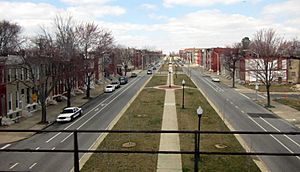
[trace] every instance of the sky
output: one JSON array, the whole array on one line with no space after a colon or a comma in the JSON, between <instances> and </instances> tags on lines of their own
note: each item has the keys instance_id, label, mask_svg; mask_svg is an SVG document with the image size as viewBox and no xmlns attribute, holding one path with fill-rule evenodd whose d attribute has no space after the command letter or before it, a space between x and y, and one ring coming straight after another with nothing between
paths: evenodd
<instances>
[{"instance_id":1,"label":"sky","mask_svg":"<svg viewBox=\"0 0 300 172\"><path fill-rule=\"evenodd\" d=\"M84 22L93 22L100 27L112 32L116 44L120 44L127 47L140 48L146 48L154 50L161 50L165 53L176 52L180 49L189 48L200 48L221 47L230 46L236 42L240 42L242 38L247 36L251 39L257 30L271 28L275 29L278 35L287 39L299 38L300 34L300 0L147 0L44 0L0 0L0 20L6 20L17 23L23 27L22 35L29 36L34 36L41 32L41 27L50 28L56 15L67 16L72 16L74 20L79 23Z\"/></svg>"}]
</instances>

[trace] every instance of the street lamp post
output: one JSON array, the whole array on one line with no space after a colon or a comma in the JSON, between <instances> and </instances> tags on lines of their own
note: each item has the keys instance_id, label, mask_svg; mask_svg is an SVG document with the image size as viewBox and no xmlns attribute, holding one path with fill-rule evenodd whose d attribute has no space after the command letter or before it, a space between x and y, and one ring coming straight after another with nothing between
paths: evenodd
<instances>
[{"instance_id":1,"label":"street lamp post","mask_svg":"<svg viewBox=\"0 0 300 172\"><path fill-rule=\"evenodd\" d=\"M198 163L200 159L200 133L197 133L197 136L195 140L195 153L194 157L195 155L194 160L195 158L194 167L194 171L197 172L198 172ZM197 110L198 122L198 132L200 132L200 123L203 112L203 110L200 105Z\"/></svg>"},{"instance_id":2,"label":"street lamp post","mask_svg":"<svg viewBox=\"0 0 300 172\"><path fill-rule=\"evenodd\" d=\"M182 109L184 109L184 92L185 80L182 80L182 85L183 89L181 90L183 90L182 95Z\"/></svg>"}]
</instances>

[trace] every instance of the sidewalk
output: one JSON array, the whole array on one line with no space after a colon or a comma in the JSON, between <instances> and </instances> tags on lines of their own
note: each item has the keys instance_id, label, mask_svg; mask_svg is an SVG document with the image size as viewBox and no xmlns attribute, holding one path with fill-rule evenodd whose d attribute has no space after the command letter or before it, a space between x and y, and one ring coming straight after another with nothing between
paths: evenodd
<instances>
[{"instance_id":1,"label":"sidewalk","mask_svg":"<svg viewBox=\"0 0 300 172\"><path fill-rule=\"evenodd\" d=\"M281 118L292 124L297 127L300 128L300 111L297 110L288 106L271 100L271 105L275 107L269 108L268 109ZM255 93L255 90L244 87L244 86L237 83L234 85L236 86L235 90L241 93ZM221 75L219 75L220 81L224 84L230 87L232 87L232 80L230 80ZM211 72L205 71L204 70L197 67L197 71L198 70L202 72L206 75L211 76L216 76L216 74ZM266 102L267 100L259 96L258 102L257 103L262 106L267 103ZM284 94L281 92L276 92L276 94ZM292 93L294 94L300 94L300 93L295 92L297 93ZM291 93L284 93L287 94L291 94ZM261 93L263 92L258 92Z\"/></svg>"},{"instance_id":2,"label":"sidewalk","mask_svg":"<svg viewBox=\"0 0 300 172\"><path fill-rule=\"evenodd\" d=\"M39 123L41 119L41 109L37 111L32 113L32 116L25 118L21 118L19 122L20 123L16 123L9 126L0 126L0 129L17 129L19 130L34 129L38 130L43 129L49 126L55 122L56 118L58 115L66 105L66 100L65 100L61 102L60 103L59 101L57 105L51 105L47 107L47 121L49 121L49 124L39 124ZM8 133L0 132L0 144L15 142L20 140L25 139L33 135L35 133L24 133L26 132L18 133ZM71 105L74 106L81 106L88 102L90 100L86 99L82 99L85 97L85 93L71 97ZM91 90L91 97L94 98L102 94L103 92L103 84L99 85L95 84L95 88Z\"/></svg>"},{"instance_id":3,"label":"sidewalk","mask_svg":"<svg viewBox=\"0 0 300 172\"><path fill-rule=\"evenodd\" d=\"M163 115L162 124L162 130L178 130L177 114L176 110L175 95L175 90L173 89L166 89L166 93L165 98ZM181 172L182 170L181 154L158 154L157 171L158 172L171 172L176 171ZM160 143L159 150L162 151L180 151L180 145L179 134L177 133L162 133L160 139ZM171 75L171 85L175 85L173 83L173 75ZM169 84L169 79L170 75L168 75L167 84L168 86Z\"/></svg>"}]
</instances>

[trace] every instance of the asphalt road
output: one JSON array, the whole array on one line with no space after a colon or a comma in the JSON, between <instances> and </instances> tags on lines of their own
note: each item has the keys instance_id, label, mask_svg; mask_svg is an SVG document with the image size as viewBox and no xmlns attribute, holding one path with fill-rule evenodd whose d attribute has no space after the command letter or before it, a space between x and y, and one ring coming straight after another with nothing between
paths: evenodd
<instances>
[{"instance_id":1,"label":"asphalt road","mask_svg":"<svg viewBox=\"0 0 300 172\"><path fill-rule=\"evenodd\" d=\"M242 94L227 86L221 83L212 82L210 77L203 75L198 71L191 69L191 77L195 82L198 87L202 89L205 94L221 113L223 119L227 120L235 130L240 131L298 131L300 130L282 119L275 116L269 111L252 101L252 97ZM286 135L242 135L242 137L252 151L261 152L290 153L300 153L300 136ZM287 157L279 156L260 156L260 158L271 172L291 172L300 171L300 157L291 156ZM184 68L185 73L188 73L188 69Z\"/></svg>"},{"instance_id":2,"label":"asphalt road","mask_svg":"<svg viewBox=\"0 0 300 172\"><path fill-rule=\"evenodd\" d=\"M143 72L137 78L130 78L128 84L122 86L113 93L106 93L98 97L91 102L83 106L84 115L72 122L63 124L61 123L56 123L48 128L48 130L74 130L72 129L89 130L106 129L112 121L129 101L150 77ZM73 167L73 153L18 153L2 152L0 155L0 171L22 171L65 172L70 171ZM37 134L25 140L18 142L7 147L5 149L52 149L61 150L59 149L69 150L73 149L73 134L65 133L44 133L42 134ZM78 134L79 149L89 149L94 142L98 138L100 134Z\"/></svg>"}]
</instances>

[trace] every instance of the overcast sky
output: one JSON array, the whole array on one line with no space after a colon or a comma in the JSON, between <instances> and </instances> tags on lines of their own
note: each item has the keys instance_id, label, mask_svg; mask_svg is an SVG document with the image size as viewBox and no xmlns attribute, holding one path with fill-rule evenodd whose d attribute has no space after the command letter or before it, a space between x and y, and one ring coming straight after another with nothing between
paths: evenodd
<instances>
[{"instance_id":1,"label":"overcast sky","mask_svg":"<svg viewBox=\"0 0 300 172\"><path fill-rule=\"evenodd\" d=\"M212 47L223 47L240 41L243 37L247 36L251 38L256 31L263 28L273 28L282 36L288 39L299 38L300 32L300 0L150 0L54 0L0 0L0 18L19 23L24 29L22 34L29 35L33 35L39 32L39 26L50 26L54 17L58 14L63 15L71 15L78 21L92 21L100 26L109 30L113 33L116 43L131 47L140 48L154 48L158 50L162 50L166 53L189 47L197 47L201 48Z\"/></svg>"}]
</instances>

